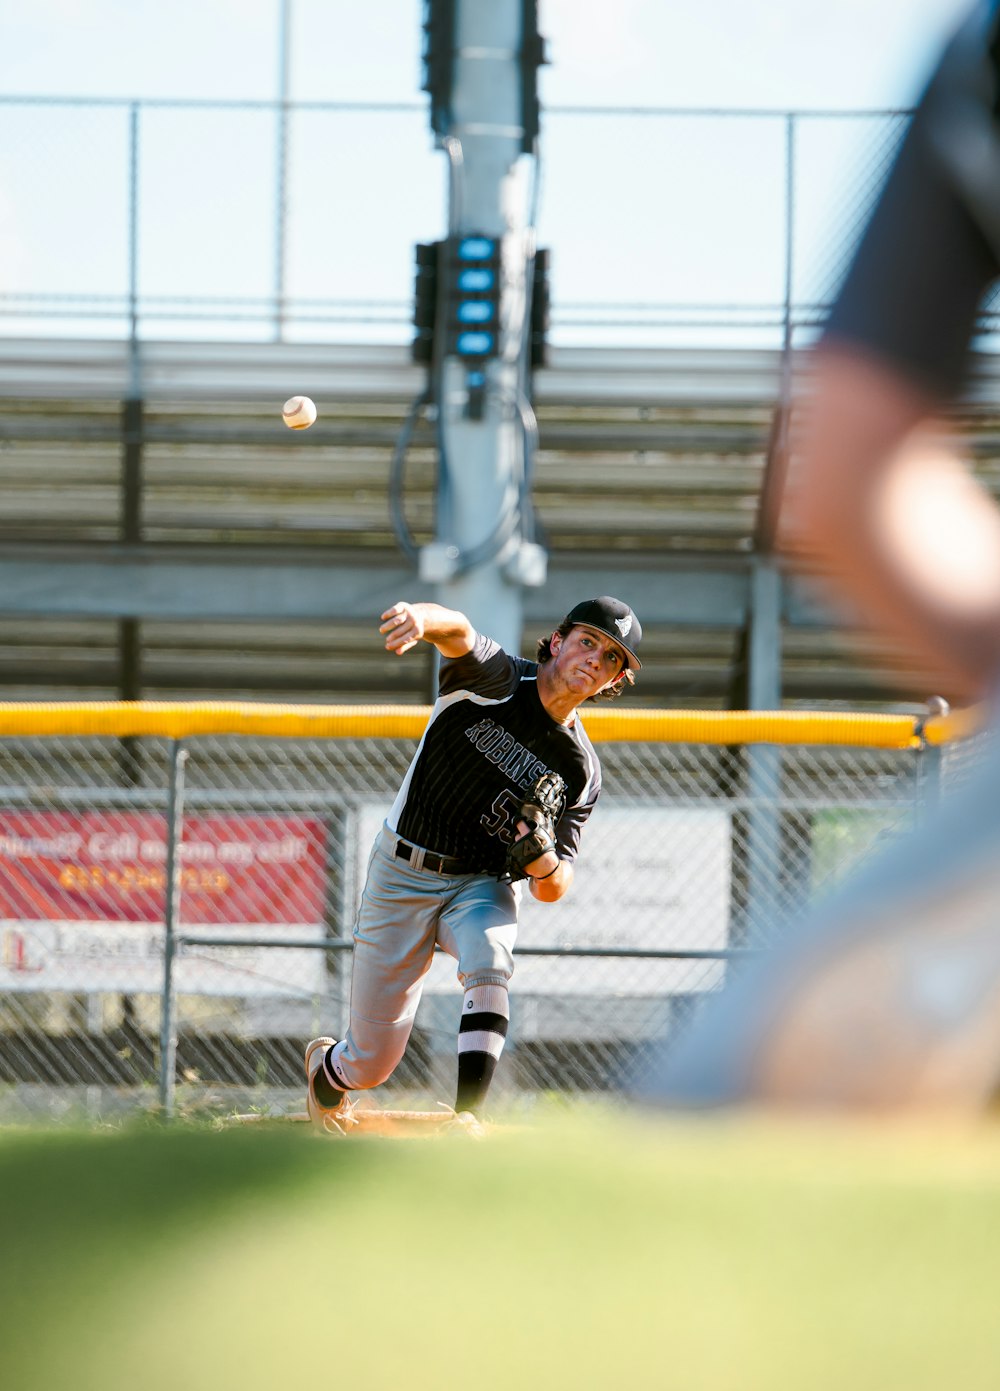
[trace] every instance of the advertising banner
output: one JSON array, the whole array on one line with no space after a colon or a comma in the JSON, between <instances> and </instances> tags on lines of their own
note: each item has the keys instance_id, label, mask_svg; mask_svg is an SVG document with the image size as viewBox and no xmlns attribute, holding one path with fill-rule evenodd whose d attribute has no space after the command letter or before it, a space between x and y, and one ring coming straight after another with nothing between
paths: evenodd
<instances>
[{"instance_id":1,"label":"advertising banner","mask_svg":"<svg viewBox=\"0 0 1000 1391\"><path fill-rule=\"evenodd\" d=\"M124 811L28 811L0 810L0 989L147 992L162 989L166 866L166 819L158 813ZM326 831L322 820L293 816L213 814L186 816L179 850L180 882L178 929L222 937L322 938L325 934ZM194 946L181 949L176 965L176 988L182 993L240 995L302 995L322 988L322 952L275 948Z\"/></svg>"},{"instance_id":2,"label":"advertising banner","mask_svg":"<svg viewBox=\"0 0 1000 1391\"><path fill-rule=\"evenodd\" d=\"M731 886L731 815L720 808L668 808L618 804L598 806L584 830L572 885L565 898L554 904L539 904L522 884L518 946L642 950L718 950L728 946ZM631 957L520 957L514 973L518 992L540 991L548 995L627 995L635 998L705 991L719 985L725 968L719 960L660 960ZM359 898L368 853L387 809L373 806L364 809L359 836ZM438 953L425 987L428 991L456 989L454 961Z\"/></svg>"}]
</instances>

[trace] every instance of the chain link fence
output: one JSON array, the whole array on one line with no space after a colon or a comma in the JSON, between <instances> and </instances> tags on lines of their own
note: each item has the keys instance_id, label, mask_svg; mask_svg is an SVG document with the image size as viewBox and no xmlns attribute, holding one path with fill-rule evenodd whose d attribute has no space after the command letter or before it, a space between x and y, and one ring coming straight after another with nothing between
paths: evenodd
<instances>
[{"instance_id":1,"label":"chain link fence","mask_svg":"<svg viewBox=\"0 0 1000 1391\"><path fill-rule=\"evenodd\" d=\"M434 147L424 103L46 99L0 96L0 182L6 194L0 228L5 273L0 312L7 334L408 343L412 334L414 244L442 236L447 202L445 160ZM551 342L559 346L780 346L794 330L809 331L829 304L903 133L906 114L551 107L543 113L538 237L550 254ZM67 209L74 227L73 256L66 256Z\"/></svg>"},{"instance_id":2,"label":"chain link fence","mask_svg":"<svg viewBox=\"0 0 1000 1391\"><path fill-rule=\"evenodd\" d=\"M106 1118L137 1109L222 1115L236 1109L302 1109L301 1049L309 1037L344 1030L349 1003L352 930L369 848L412 758L417 737L279 737L219 733L180 738L62 734L0 738L0 1120ZM890 747L738 742L716 715L712 742L671 737L684 712L642 712L646 721L666 715L667 739L606 735L597 711L587 718L604 768L605 792L588 826L572 892L555 906L524 899L513 987L510 1037L493 1095L496 1105L552 1092L612 1090L639 1052L678 1024L702 992L717 989L748 952L777 950L800 912L876 848L908 829L940 788L942 749L925 745L910 717L867 717L877 737L890 728ZM429 1104L451 1098L460 993L451 959L439 953L429 973L408 1056L375 1099L387 1105ZM824 727L847 729L853 716L833 716ZM411 707L406 718L415 729L427 717Z\"/></svg>"}]
</instances>

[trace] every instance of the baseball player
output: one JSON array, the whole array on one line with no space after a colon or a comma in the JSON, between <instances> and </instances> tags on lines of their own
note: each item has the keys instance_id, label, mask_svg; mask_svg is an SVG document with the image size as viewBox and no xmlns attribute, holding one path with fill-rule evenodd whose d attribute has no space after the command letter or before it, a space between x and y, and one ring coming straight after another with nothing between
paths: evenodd
<instances>
[{"instance_id":1,"label":"baseball player","mask_svg":"<svg viewBox=\"0 0 1000 1391\"><path fill-rule=\"evenodd\" d=\"M381 615L386 649L401 656L426 640L441 652L438 700L401 787L372 850L355 933L349 1029L343 1039L314 1038L305 1049L308 1113L317 1127L329 1130L350 1122L349 1091L375 1087L389 1078L405 1052L435 944L455 958L464 993L458 1038L458 1079L454 1112L474 1129L505 1042L519 901L525 885L538 902L556 902L569 890L583 826L602 788L599 762L577 712L584 701L616 695L634 680L641 626L628 604L604 595L576 605L551 635L539 641L536 662L508 654L492 639L476 632L466 615L433 604L398 602Z\"/></svg>"}]
</instances>

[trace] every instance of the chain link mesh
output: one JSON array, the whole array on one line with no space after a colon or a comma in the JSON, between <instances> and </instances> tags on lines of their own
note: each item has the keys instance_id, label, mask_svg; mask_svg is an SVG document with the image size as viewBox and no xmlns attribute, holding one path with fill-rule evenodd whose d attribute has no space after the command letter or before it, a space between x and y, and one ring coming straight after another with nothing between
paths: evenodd
<instances>
[{"instance_id":1,"label":"chain link mesh","mask_svg":"<svg viewBox=\"0 0 1000 1391\"><path fill-rule=\"evenodd\" d=\"M289 332L302 341L407 342L411 335L413 241L435 235L445 172L427 134L423 107L372 104L362 112L332 103L114 101L97 103L8 98L0 107L0 171L10 204L0 246L10 253L0 311L12 332L49 330L103 336L137 319L143 337ZM780 344L786 315L796 327L814 325L834 293L902 135L906 116L896 114L552 108L544 113L545 191L539 214L539 244L553 248L551 342L560 345ZM63 246L66 205L97 234L70 259ZM330 217L330 189L352 215ZM393 199L405 188L406 219L396 214ZM132 205L137 222L134 243L126 237Z\"/></svg>"},{"instance_id":2,"label":"chain link mesh","mask_svg":"<svg viewBox=\"0 0 1000 1391\"><path fill-rule=\"evenodd\" d=\"M61 737L0 739L0 1119L100 1116L170 1103L184 1112L226 1113L234 1108L301 1109L301 1047L311 1035L342 1032L348 1011L353 923L371 841L401 782L416 745L411 739L315 739L209 736L186 740ZM612 1089L638 1052L678 1022L702 992L717 988L746 951L774 949L802 910L880 844L910 826L939 771L938 751L610 742L601 746L605 791L586 833L572 893L557 906L524 901L512 998L511 1032L493 1097ZM459 998L453 962L439 953L431 967L407 1058L380 1093L389 1105L451 1098ZM174 959L168 993L165 972L171 770L177 749L183 751ZM164 1048L175 1030L177 1059L166 1076Z\"/></svg>"},{"instance_id":3,"label":"chain link mesh","mask_svg":"<svg viewBox=\"0 0 1000 1391\"><path fill-rule=\"evenodd\" d=\"M834 120L824 116L799 115L795 122L793 271L793 301L799 321L817 320L835 299L861 235L890 170L907 126L908 116L902 113L871 113Z\"/></svg>"}]
</instances>

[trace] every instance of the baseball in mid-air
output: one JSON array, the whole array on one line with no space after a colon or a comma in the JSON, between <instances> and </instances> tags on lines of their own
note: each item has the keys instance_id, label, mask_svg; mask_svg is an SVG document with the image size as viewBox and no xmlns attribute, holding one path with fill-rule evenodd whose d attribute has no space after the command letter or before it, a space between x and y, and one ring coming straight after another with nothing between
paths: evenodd
<instances>
[{"instance_id":1,"label":"baseball in mid-air","mask_svg":"<svg viewBox=\"0 0 1000 1391\"><path fill-rule=\"evenodd\" d=\"M291 429L299 430L309 428L317 418L317 410L313 401L308 396L296 395L286 401L282 410L282 417L286 425Z\"/></svg>"}]
</instances>

